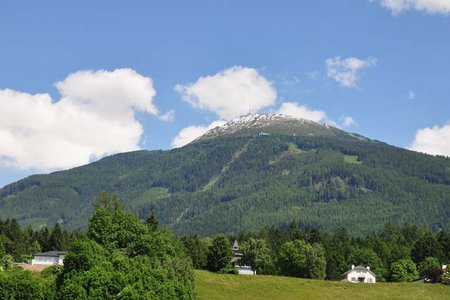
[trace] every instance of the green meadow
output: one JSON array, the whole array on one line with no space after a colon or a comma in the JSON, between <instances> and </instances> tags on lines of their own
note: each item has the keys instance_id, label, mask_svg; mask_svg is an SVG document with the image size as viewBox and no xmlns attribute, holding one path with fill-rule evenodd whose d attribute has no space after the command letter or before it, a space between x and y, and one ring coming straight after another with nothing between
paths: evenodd
<instances>
[{"instance_id":1,"label":"green meadow","mask_svg":"<svg viewBox=\"0 0 450 300\"><path fill-rule=\"evenodd\" d=\"M291 299L398 299L406 299L410 300L417 299L450 299L450 286L439 284L390 283L364 284L357 284L332 281L313 280L278 276L253 276L218 274L205 271L195 271L197 295L199 299L278 299L286 300Z\"/></svg>"}]
</instances>

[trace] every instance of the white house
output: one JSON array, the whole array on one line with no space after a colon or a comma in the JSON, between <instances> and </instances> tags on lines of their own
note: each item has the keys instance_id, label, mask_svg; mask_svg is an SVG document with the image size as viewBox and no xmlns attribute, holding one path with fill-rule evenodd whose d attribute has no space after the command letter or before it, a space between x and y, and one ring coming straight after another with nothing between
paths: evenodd
<instances>
[{"instance_id":1,"label":"white house","mask_svg":"<svg viewBox=\"0 0 450 300\"><path fill-rule=\"evenodd\" d=\"M352 265L351 269L341 276L345 278L341 281L345 281L357 283L361 282L362 283L375 283L376 281L376 275L371 271L369 266L365 267L360 265L356 266Z\"/></svg>"},{"instance_id":2,"label":"white house","mask_svg":"<svg viewBox=\"0 0 450 300\"><path fill-rule=\"evenodd\" d=\"M34 255L31 264L34 265L63 265L64 258L67 253L68 252L62 251L47 251L49 252L38 253Z\"/></svg>"}]
</instances>

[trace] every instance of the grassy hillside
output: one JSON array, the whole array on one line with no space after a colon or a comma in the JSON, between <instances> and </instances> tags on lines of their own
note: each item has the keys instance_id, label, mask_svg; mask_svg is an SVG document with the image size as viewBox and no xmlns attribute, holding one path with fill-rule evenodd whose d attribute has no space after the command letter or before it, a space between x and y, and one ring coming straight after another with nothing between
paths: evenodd
<instances>
[{"instance_id":1,"label":"grassy hillside","mask_svg":"<svg viewBox=\"0 0 450 300\"><path fill-rule=\"evenodd\" d=\"M369 299L405 299L409 300L418 299L422 300L427 299L433 300L446 299L450 299L450 287L439 284L388 283L366 284L357 284L329 281L324 281L276 276L247 276L225 275L212 273L205 271L195 271L197 295L199 299L280 299L284 300L295 299Z\"/></svg>"}]
</instances>

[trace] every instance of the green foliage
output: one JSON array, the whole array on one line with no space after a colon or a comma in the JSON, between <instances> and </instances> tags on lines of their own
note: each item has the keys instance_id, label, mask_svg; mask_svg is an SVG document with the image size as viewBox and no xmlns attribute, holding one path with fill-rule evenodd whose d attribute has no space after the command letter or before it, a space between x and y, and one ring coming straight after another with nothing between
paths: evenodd
<instances>
[{"instance_id":1,"label":"green foliage","mask_svg":"<svg viewBox=\"0 0 450 300\"><path fill-rule=\"evenodd\" d=\"M273 256L265 240L261 239L250 238L249 240L242 243L241 248L242 253L244 254L241 261L242 264L251 266L258 274L271 274L275 267L274 263L272 258Z\"/></svg>"},{"instance_id":2,"label":"green foliage","mask_svg":"<svg viewBox=\"0 0 450 300\"><path fill-rule=\"evenodd\" d=\"M17 299L50 300L54 298L53 290L42 281L32 276L31 273L14 268L0 273L0 299Z\"/></svg>"},{"instance_id":3,"label":"green foliage","mask_svg":"<svg viewBox=\"0 0 450 300\"><path fill-rule=\"evenodd\" d=\"M325 271L326 265L325 252L322 246L318 244L312 245L301 240L295 240L290 242L286 242L281 248L279 258L280 266L283 273L284 274L297 277L321 279L325 278Z\"/></svg>"},{"instance_id":4,"label":"green foliage","mask_svg":"<svg viewBox=\"0 0 450 300\"><path fill-rule=\"evenodd\" d=\"M63 266L59 265L53 265L46 268L41 272L41 276L44 277L49 277L61 274L63 269Z\"/></svg>"},{"instance_id":5,"label":"green foliage","mask_svg":"<svg viewBox=\"0 0 450 300\"><path fill-rule=\"evenodd\" d=\"M238 271L230 264L232 263L229 263L226 265L218 271L218 273L225 274L230 274L237 275L238 273Z\"/></svg>"},{"instance_id":6,"label":"green foliage","mask_svg":"<svg viewBox=\"0 0 450 300\"><path fill-rule=\"evenodd\" d=\"M412 260L408 259L402 259L391 264L390 273L390 277L392 281L399 282L409 282L419 278L419 274L417 270L415 264Z\"/></svg>"},{"instance_id":7,"label":"green foliage","mask_svg":"<svg viewBox=\"0 0 450 300\"><path fill-rule=\"evenodd\" d=\"M313 277L309 274L322 274L324 256L326 262L325 273L325 279L340 280L342 274L349 270L351 265L357 265L370 266L372 272L376 274L377 282L397 280L404 280L402 271L408 273L408 269L390 268L394 263L405 260L409 262L411 251L420 239L427 236L434 237L439 243L441 249L446 240L441 237L447 235L441 232L434 234L425 226L419 226L411 224L398 225L390 223L386 223L383 230L379 233L370 235L366 237L353 237L344 229L339 229L332 233L325 232L315 228L299 227L303 225L292 222L287 226L279 227L267 226L259 231L242 232L237 236L229 236L228 240L238 239L244 255L240 261L240 265L250 265L257 270L257 274L271 274L276 275L283 274L291 276ZM430 266L430 271L424 276L431 280L440 276L438 268L431 268L440 265L435 259L426 259L419 264L419 270L423 270ZM309 251L315 245L323 249L319 259L314 255L308 262L306 253L313 253ZM182 239L187 244L195 240L202 240L197 236L187 236ZM393 269L401 275L391 276ZM418 276L413 272L412 278L417 280ZM195 246L192 250L186 250L195 253ZM207 238L201 241L212 240L211 238ZM301 269L299 265L308 269Z\"/></svg>"},{"instance_id":8,"label":"green foliage","mask_svg":"<svg viewBox=\"0 0 450 300\"><path fill-rule=\"evenodd\" d=\"M133 243L136 243L145 233L148 229L142 224L136 221L136 217L132 214L126 213L123 209L122 201L116 196L103 192L100 196L94 213L89 222L88 237L94 241L102 245L108 249L118 248L122 249Z\"/></svg>"},{"instance_id":9,"label":"green foliage","mask_svg":"<svg viewBox=\"0 0 450 300\"><path fill-rule=\"evenodd\" d=\"M66 257L64 269L58 277L57 293L60 299L195 299L193 277L191 264L183 252L181 244L172 238L167 232L150 227L146 224L141 222L135 215L124 212L119 198L106 193L102 193L90 222L87 238L81 238L72 243L69 253Z\"/></svg>"},{"instance_id":10,"label":"green foliage","mask_svg":"<svg viewBox=\"0 0 450 300\"><path fill-rule=\"evenodd\" d=\"M319 226L327 232L344 226L352 235L361 236L382 230L384 222L428 224L433 231L450 229L450 160L443 157L434 157L398 148L333 129L307 124L284 124L278 128L271 128L271 136L261 136L243 132L231 136L203 140L172 151L139 151L114 155L89 165L62 172L30 177L0 189L0 216L16 217L25 225L31 224L37 228L44 225L51 226L59 222L64 228L85 229L92 211L88 208L101 190L114 192L126 200L123 204L125 208L138 214L141 219L146 219L151 211L157 213L159 222L182 234L214 235L218 233L236 234L242 230L256 230L268 224L280 226L293 220L309 226ZM444 255L449 258L448 249Z\"/></svg>"},{"instance_id":11,"label":"green foliage","mask_svg":"<svg viewBox=\"0 0 450 300\"><path fill-rule=\"evenodd\" d=\"M218 234L220 235L215 236L209 248L209 252L207 258L207 269L211 271L216 272L220 270L226 266L231 261L232 255L231 245L227 237L223 234Z\"/></svg>"},{"instance_id":12,"label":"green foliage","mask_svg":"<svg viewBox=\"0 0 450 300\"><path fill-rule=\"evenodd\" d=\"M147 219L146 222L148 226L151 231L155 231L158 227L159 225L159 221L157 220L156 213L152 211L150 215Z\"/></svg>"},{"instance_id":13,"label":"green foliage","mask_svg":"<svg viewBox=\"0 0 450 300\"><path fill-rule=\"evenodd\" d=\"M35 231L30 227L22 229L16 219L8 219L4 221L0 219L0 259L6 254L11 256L12 261L26 263L32 259L32 255L42 251L57 250L66 250L69 243L78 236L78 233L69 233L65 230L62 230L58 223L52 231L47 227L39 228L41 229Z\"/></svg>"},{"instance_id":14,"label":"green foliage","mask_svg":"<svg viewBox=\"0 0 450 300\"><path fill-rule=\"evenodd\" d=\"M207 242L199 237L197 234L193 236L187 236L182 238L183 244L185 248L185 251L192 261L194 269L205 269L206 267L209 250L209 246Z\"/></svg>"},{"instance_id":15,"label":"green foliage","mask_svg":"<svg viewBox=\"0 0 450 300\"><path fill-rule=\"evenodd\" d=\"M426 276L429 275L430 270L441 267L441 265L438 258L432 257L427 257L426 259L419 264L418 269L420 276L424 277L428 277Z\"/></svg>"},{"instance_id":16,"label":"green foliage","mask_svg":"<svg viewBox=\"0 0 450 300\"><path fill-rule=\"evenodd\" d=\"M425 236L418 239L413 248L411 252L411 257L414 262L418 263L424 261L427 257L431 257L442 258L443 255L440 243L438 241L433 235L429 234Z\"/></svg>"},{"instance_id":17,"label":"green foliage","mask_svg":"<svg viewBox=\"0 0 450 300\"><path fill-rule=\"evenodd\" d=\"M14 265L13 257L10 255L4 255L4 256L0 258L0 269L1 271L5 270L12 269Z\"/></svg>"},{"instance_id":18,"label":"green foliage","mask_svg":"<svg viewBox=\"0 0 450 300\"><path fill-rule=\"evenodd\" d=\"M67 248L67 247L64 235L59 223L57 223L54 228L50 236L47 244L47 248L51 250L57 250L59 251L68 249Z\"/></svg>"}]
</instances>

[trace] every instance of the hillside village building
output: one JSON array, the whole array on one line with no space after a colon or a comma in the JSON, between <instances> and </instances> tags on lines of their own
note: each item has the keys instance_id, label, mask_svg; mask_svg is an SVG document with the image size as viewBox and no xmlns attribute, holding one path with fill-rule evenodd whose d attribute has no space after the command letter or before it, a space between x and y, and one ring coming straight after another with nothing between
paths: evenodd
<instances>
[{"instance_id":1,"label":"hillside village building","mask_svg":"<svg viewBox=\"0 0 450 300\"><path fill-rule=\"evenodd\" d=\"M38 253L34 255L32 260L31 263L33 265L61 265L65 264L63 262L67 252L63 251L47 251L49 252Z\"/></svg>"},{"instance_id":2,"label":"hillside village building","mask_svg":"<svg viewBox=\"0 0 450 300\"><path fill-rule=\"evenodd\" d=\"M352 265L351 269L342 275L342 277L344 277L342 281L345 281L357 283L376 283L376 274L375 274L371 271L369 266L365 267L360 265L356 266Z\"/></svg>"},{"instance_id":3,"label":"hillside village building","mask_svg":"<svg viewBox=\"0 0 450 300\"><path fill-rule=\"evenodd\" d=\"M235 268L239 275L256 275L256 271L254 271L251 267L251 266L240 265L240 261L243 255L243 254L240 250L237 240L235 240L232 247L233 256L230 262L233 267Z\"/></svg>"}]
</instances>

